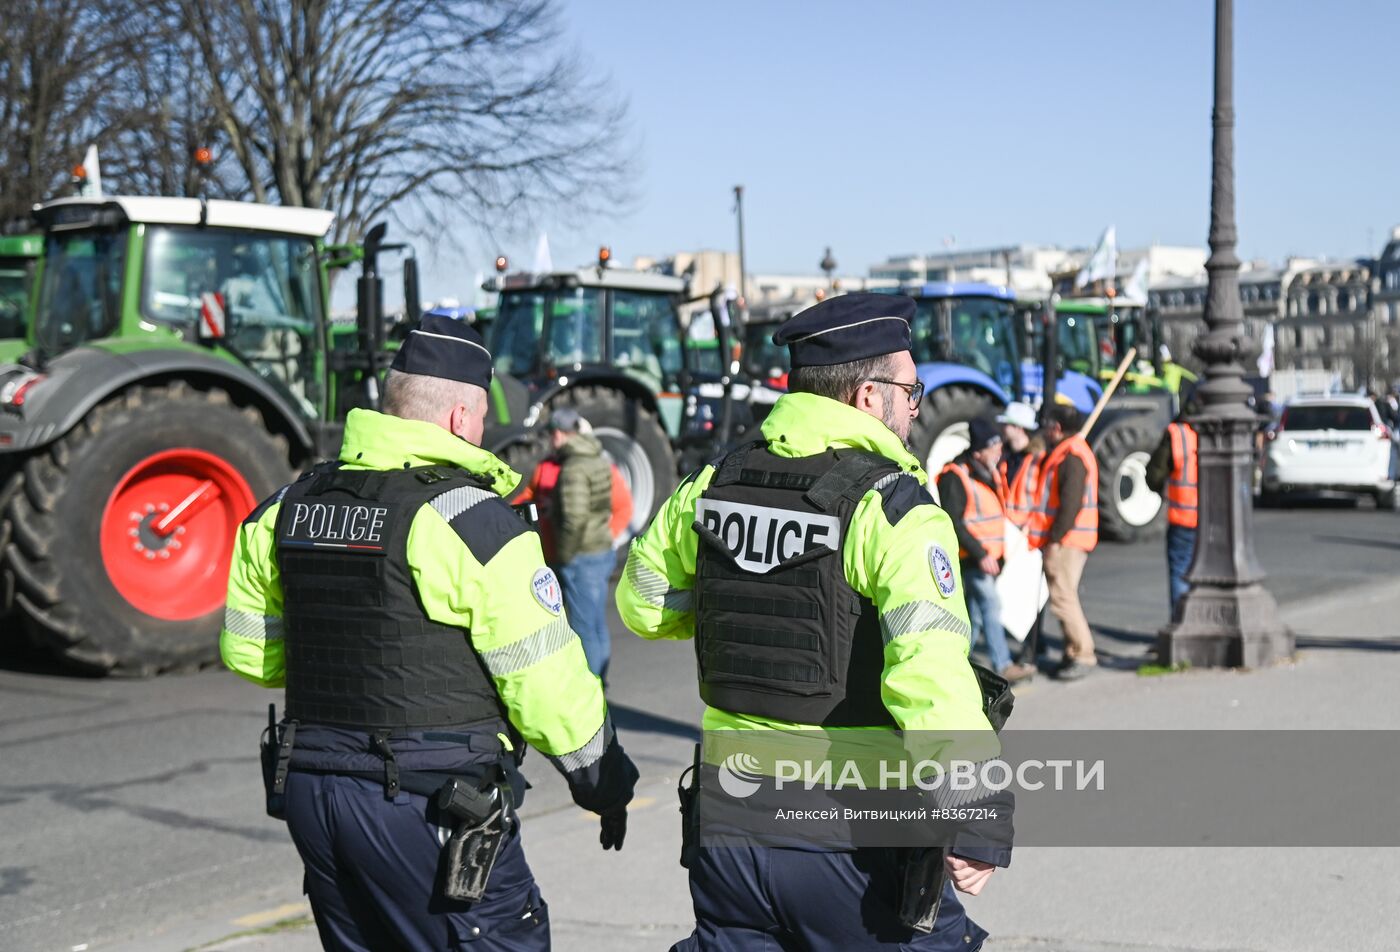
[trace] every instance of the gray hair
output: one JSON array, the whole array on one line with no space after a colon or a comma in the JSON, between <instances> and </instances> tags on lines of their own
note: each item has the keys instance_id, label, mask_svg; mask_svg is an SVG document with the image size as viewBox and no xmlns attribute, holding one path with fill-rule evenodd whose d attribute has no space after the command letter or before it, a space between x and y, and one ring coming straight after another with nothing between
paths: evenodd
<instances>
[{"instance_id":1,"label":"gray hair","mask_svg":"<svg viewBox=\"0 0 1400 952\"><path fill-rule=\"evenodd\" d=\"M809 366L792 369L789 378L789 390L793 392L808 392L844 403L848 402L862 383L873 378L889 378L893 372L891 354L851 362L821 366Z\"/></svg>"},{"instance_id":2,"label":"gray hair","mask_svg":"<svg viewBox=\"0 0 1400 952\"><path fill-rule=\"evenodd\" d=\"M416 374L390 369L384 377L382 407L384 413L406 419L437 422L457 405L465 405L471 413L484 412L486 394L482 388L474 384L420 374Z\"/></svg>"}]
</instances>

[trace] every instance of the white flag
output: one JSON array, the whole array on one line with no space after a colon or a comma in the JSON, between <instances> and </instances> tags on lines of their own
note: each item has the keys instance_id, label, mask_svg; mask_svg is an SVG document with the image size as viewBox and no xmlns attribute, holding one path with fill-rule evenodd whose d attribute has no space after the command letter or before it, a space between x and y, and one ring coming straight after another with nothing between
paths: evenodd
<instances>
[{"instance_id":1,"label":"white flag","mask_svg":"<svg viewBox=\"0 0 1400 952\"><path fill-rule=\"evenodd\" d=\"M1270 377L1274 368L1274 358L1275 336L1274 326L1270 323L1265 326L1260 354L1257 360L1257 367L1260 376L1266 378Z\"/></svg>"},{"instance_id":2,"label":"white flag","mask_svg":"<svg viewBox=\"0 0 1400 952\"><path fill-rule=\"evenodd\" d=\"M1091 257L1076 277L1074 287L1078 289L1096 280L1105 279L1112 281L1116 275L1117 261L1116 232L1115 226L1110 225L1105 230Z\"/></svg>"},{"instance_id":3,"label":"white flag","mask_svg":"<svg viewBox=\"0 0 1400 952\"><path fill-rule=\"evenodd\" d=\"M546 233L541 231L535 251L532 272L536 274L546 274L553 270L549 245Z\"/></svg>"},{"instance_id":4,"label":"white flag","mask_svg":"<svg viewBox=\"0 0 1400 952\"><path fill-rule=\"evenodd\" d=\"M97 148L95 144L89 146L82 164L85 174L80 192L83 197L102 197L102 191L101 174Z\"/></svg>"},{"instance_id":5,"label":"white flag","mask_svg":"<svg viewBox=\"0 0 1400 952\"><path fill-rule=\"evenodd\" d=\"M1146 305L1148 301L1148 286L1149 264L1148 258L1145 256L1140 259L1126 285L1121 299L1124 303L1131 304Z\"/></svg>"}]
</instances>

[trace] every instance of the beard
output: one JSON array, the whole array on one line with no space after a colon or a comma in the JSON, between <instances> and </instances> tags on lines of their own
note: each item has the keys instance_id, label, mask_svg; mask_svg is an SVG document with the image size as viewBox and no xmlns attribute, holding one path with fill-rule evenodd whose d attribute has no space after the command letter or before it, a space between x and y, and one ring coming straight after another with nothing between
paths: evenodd
<instances>
[{"instance_id":1,"label":"beard","mask_svg":"<svg viewBox=\"0 0 1400 952\"><path fill-rule=\"evenodd\" d=\"M909 449L909 438L912 421L907 410L902 412L894 395L895 388L884 384L885 390L884 410L881 418L884 425L898 437L907 449Z\"/></svg>"}]
</instances>

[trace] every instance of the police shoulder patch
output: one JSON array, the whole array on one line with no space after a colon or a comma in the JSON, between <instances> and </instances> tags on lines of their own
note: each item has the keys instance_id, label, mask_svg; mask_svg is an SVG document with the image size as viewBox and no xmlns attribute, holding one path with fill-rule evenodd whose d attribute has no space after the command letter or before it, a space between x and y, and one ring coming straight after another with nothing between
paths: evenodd
<instances>
[{"instance_id":1,"label":"police shoulder patch","mask_svg":"<svg viewBox=\"0 0 1400 952\"><path fill-rule=\"evenodd\" d=\"M941 595L946 598L951 596L956 588L956 579L952 562L946 551L939 545L935 543L930 543L927 554L931 573Z\"/></svg>"},{"instance_id":2,"label":"police shoulder patch","mask_svg":"<svg viewBox=\"0 0 1400 952\"><path fill-rule=\"evenodd\" d=\"M536 601L549 612L555 615L560 615L563 607L562 587L557 577L553 571L547 567L538 569L534 574L531 583L532 593Z\"/></svg>"}]
</instances>

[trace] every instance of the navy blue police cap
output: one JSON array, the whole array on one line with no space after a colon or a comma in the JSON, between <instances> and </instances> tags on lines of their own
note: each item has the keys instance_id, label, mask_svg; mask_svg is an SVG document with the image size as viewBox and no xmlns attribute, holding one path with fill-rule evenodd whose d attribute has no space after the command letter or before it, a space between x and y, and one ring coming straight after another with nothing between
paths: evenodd
<instances>
[{"instance_id":1,"label":"navy blue police cap","mask_svg":"<svg viewBox=\"0 0 1400 952\"><path fill-rule=\"evenodd\" d=\"M391 370L458 381L488 388L492 377L492 359L479 332L464 321L428 314L423 317L417 327L411 331L394 357Z\"/></svg>"},{"instance_id":2,"label":"navy blue police cap","mask_svg":"<svg viewBox=\"0 0 1400 952\"><path fill-rule=\"evenodd\" d=\"M852 293L827 299L799 313L781 325L771 338L775 344L789 346L792 368L847 363L911 350L910 321L915 312L914 300L901 294Z\"/></svg>"}]
</instances>

